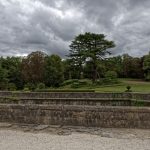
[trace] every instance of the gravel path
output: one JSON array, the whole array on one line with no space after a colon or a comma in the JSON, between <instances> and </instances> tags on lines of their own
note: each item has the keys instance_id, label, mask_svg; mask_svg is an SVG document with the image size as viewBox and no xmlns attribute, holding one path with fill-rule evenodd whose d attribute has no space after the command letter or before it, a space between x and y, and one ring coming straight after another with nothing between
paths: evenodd
<instances>
[{"instance_id":1,"label":"gravel path","mask_svg":"<svg viewBox=\"0 0 150 150\"><path fill-rule=\"evenodd\" d=\"M40 126L32 128L23 126L24 127L19 127L15 126L11 127L7 126L9 127L1 128L0 126L0 150L150 150L150 130L142 130L120 129L104 129L88 128L90 129L84 128L80 128L66 127L62 128L54 127L48 127ZM31 130L27 130L27 128L29 129Z\"/></svg>"}]
</instances>

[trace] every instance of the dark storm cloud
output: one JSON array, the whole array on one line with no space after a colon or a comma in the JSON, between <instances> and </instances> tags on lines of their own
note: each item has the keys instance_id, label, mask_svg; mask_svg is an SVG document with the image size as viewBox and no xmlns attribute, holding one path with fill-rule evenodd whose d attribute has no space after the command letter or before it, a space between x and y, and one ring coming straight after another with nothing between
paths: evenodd
<instances>
[{"instance_id":1,"label":"dark storm cloud","mask_svg":"<svg viewBox=\"0 0 150 150\"><path fill-rule=\"evenodd\" d=\"M68 45L75 35L86 32L102 33L106 34L108 39L114 40L116 44L116 48L112 50L114 54L119 54L128 53L134 56L142 55L146 54L149 50L150 46L150 8L150 0L81 0L16 0L0 0L0 55L8 56L15 55L26 55L33 51L41 50L49 54L53 53L58 54L62 56L66 55L68 51Z\"/></svg>"}]
</instances>

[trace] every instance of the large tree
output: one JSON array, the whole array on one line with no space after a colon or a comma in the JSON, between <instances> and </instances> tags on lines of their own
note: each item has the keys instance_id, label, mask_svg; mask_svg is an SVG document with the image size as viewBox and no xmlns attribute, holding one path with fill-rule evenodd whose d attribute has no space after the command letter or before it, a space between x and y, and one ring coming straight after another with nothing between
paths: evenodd
<instances>
[{"instance_id":1,"label":"large tree","mask_svg":"<svg viewBox=\"0 0 150 150\"><path fill-rule=\"evenodd\" d=\"M7 76L8 78L8 73L6 69L2 68L1 63L0 66L0 90L5 90L7 87L8 79Z\"/></svg>"},{"instance_id":2,"label":"large tree","mask_svg":"<svg viewBox=\"0 0 150 150\"><path fill-rule=\"evenodd\" d=\"M108 71L115 71L117 73L118 77L123 77L123 61L122 56L116 56L114 57L110 57L106 59L105 59L104 63L105 65L105 69L106 73Z\"/></svg>"},{"instance_id":3,"label":"large tree","mask_svg":"<svg viewBox=\"0 0 150 150\"><path fill-rule=\"evenodd\" d=\"M28 82L31 83L36 84L44 81L44 74L45 58L46 54L42 52L38 51L34 52L33 52L23 59L22 62L21 68L23 77L27 84Z\"/></svg>"},{"instance_id":4,"label":"large tree","mask_svg":"<svg viewBox=\"0 0 150 150\"><path fill-rule=\"evenodd\" d=\"M7 74L8 74L7 78L9 82L10 83L14 83L18 90L19 89L23 88L23 81L21 75L21 61L22 61L20 57L5 57L7 58L2 58L1 60L1 64L3 69L7 70Z\"/></svg>"},{"instance_id":5,"label":"large tree","mask_svg":"<svg viewBox=\"0 0 150 150\"><path fill-rule=\"evenodd\" d=\"M144 56L143 67L145 78L147 81L150 81L150 51L148 55Z\"/></svg>"},{"instance_id":6,"label":"large tree","mask_svg":"<svg viewBox=\"0 0 150 150\"><path fill-rule=\"evenodd\" d=\"M122 77L131 78L143 78L143 74L142 63L142 59L140 58L132 57L127 54L124 54L123 57L123 74L124 76Z\"/></svg>"},{"instance_id":7,"label":"large tree","mask_svg":"<svg viewBox=\"0 0 150 150\"><path fill-rule=\"evenodd\" d=\"M76 62L79 62L80 67L84 64L86 60L90 60L90 61L92 64L93 71L92 75L93 83L97 78L97 69L98 65L97 65L99 60L104 58L107 54L110 54L110 51L108 49L115 47L115 45L113 41L108 41L110 40L105 39L105 35L104 34L86 33L85 34L81 34L75 37L75 38L72 42L70 46L70 52L69 57L72 59L76 60Z\"/></svg>"},{"instance_id":8,"label":"large tree","mask_svg":"<svg viewBox=\"0 0 150 150\"><path fill-rule=\"evenodd\" d=\"M64 73L63 64L61 58L57 55L50 55L52 56L47 56L45 60L45 71L44 75L45 73L44 79L46 86L56 87L60 86L60 85L63 81L64 77Z\"/></svg>"}]
</instances>

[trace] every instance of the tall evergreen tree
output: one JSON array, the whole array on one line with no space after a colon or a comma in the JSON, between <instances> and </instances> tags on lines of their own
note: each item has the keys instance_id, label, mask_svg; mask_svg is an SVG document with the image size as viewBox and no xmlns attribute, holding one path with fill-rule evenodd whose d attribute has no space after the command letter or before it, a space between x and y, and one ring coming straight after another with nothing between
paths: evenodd
<instances>
[{"instance_id":1,"label":"tall evergreen tree","mask_svg":"<svg viewBox=\"0 0 150 150\"><path fill-rule=\"evenodd\" d=\"M115 47L115 45L113 41L106 40L104 34L99 34L91 33L87 32L89 33L81 34L79 35L75 37L75 38L72 42L70 46L70 52L69 57L72 59L78 60L76 61L79 62L80 68L84 62L89 58L92 63L93 73L92 77L93 83L97 78L97 67L98 61L99 59L103 59L107 54L111 54L109 50L108 49Z\"/></svg>"}]
</instances>

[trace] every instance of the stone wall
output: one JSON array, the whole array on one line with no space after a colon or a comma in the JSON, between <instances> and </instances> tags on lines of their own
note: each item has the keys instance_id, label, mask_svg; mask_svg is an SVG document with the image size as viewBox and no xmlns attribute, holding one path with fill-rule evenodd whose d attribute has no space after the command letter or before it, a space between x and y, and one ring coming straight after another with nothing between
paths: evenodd
<instances>
[{"instance_id":1,"label":"stone wall","mask_svg":"<svg viewBox=\"0 0 150 150\"><path fill-rule=\"evenodd\" d=\"M0 92L0 122L18 123L35 124L61 125L82 126L94 127L94 126L98 127L102 127L131 128L137 128L150 129L150 107L143 107L143 99L145 102L146 106L150 106L150 94L136 93L75 93L48 93L26 92L28 93L22 92ZM141 106L139 107L131 107L133 102Z\"/></svg>"},{"instance_id":2,"label":"stone wall","mask_svg":"<svg viewBox=\"0 0 150 150\"><path fill-rule=\"evenodd\" d=\"M132 101L130 99L116 98L115 99L109 98L18 98L0 97L0 103L3 104L35 104L52 105L82 105L99 106L130 106L132 105Z\"/></svg>"},{"instance_id":3,"label":"stone wall","mask_svg":"<svg viewBox=\"0 0 150 150\"><path fill-rule=\"evenodd\" d=\"M15 97L26 98L127 98L143 100L150 100L150 93L124 93L126 92L122 93L104 93L88 92L90 93L86 92L82 93L74 92L65 92L67 93L63 92L11 92L7 91L9 92L0 91L0 97L3 96Z\"/></svg>"},{"instance_id":4,"label":"stone wall","mask_svg":"<svg viewBox=\"0 0 150 150\"><path fill-rule=\"evenodd\" d=\"M0 104L0 121L3 122L17 123L36 124L60 125L82 126L93 127L98 127L131 128L137 128L150 129L150 108L122 107L106 107L100 106L102 107L90 106L76 106L48 105L30 105Z\"/></svg>"},{"instance_id":5,"label":"stone wall","mask_svg":"<svg viewBox=\"0 0 150 150\"><path fill-rule=\"evenodd\" d=\"M4 91L0 92L0 96L18 97L23 98L130 98L131 96L131 94L129 93L104 93L88 92L81 92L83 93L79 92L2 92Z\"/></svg>"},{"instance_id":6,"label":"stone wall","mask_svg":"<svg viewBox=\"0 0 150 150\"><path fill-rule=\"evenodd\" d=\"M58 93L60 92L54 93L46 93L32 92L0 92L0 103L19 104L42 104L51 105L55 104L64 105L82 105L101 106L135 106L139 105L144 106L150 106L150 94L134 93L88 93L69 93L71 92L65 93Z\"/></svg>"}]
</instances>

